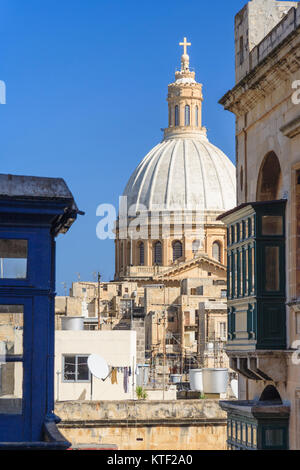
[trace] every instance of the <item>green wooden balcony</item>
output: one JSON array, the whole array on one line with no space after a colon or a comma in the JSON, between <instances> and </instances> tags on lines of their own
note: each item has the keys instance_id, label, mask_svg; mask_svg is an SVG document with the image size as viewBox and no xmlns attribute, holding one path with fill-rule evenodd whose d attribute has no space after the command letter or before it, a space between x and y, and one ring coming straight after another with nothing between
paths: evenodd
<instances>
[{"instance_id":1,"label":"green wooden balcony","mask_svg":"<svg viewBox=\"0 0 300 470\"><path fill-rule=\"evenodd\" d=\"M285 214L286 200L246 203L218 217L227 225L227 239L228 273L227 283L228 293L228 342L226 347L227 351L272 350L284 350L286 346L286 318L285 239Z\"/></svg>"}]
</instances>

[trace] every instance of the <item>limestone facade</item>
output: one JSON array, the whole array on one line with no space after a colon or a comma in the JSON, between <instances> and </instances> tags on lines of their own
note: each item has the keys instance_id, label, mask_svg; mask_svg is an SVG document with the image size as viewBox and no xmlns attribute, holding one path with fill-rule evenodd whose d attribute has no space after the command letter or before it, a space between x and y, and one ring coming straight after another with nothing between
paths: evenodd
<instances>
[{"instance_id":1,"label":"limestone facade","mask_svg":"<svg viewBox=\"0 0 300 470\"><path fill-rule=\"evenodd\" d=\"M61 417L62 421L59 426L60 430L67 439L72 442L73 447L83 444L116 444L119 450L225 450L226 444L226 415L220 408L216 400L183 400L158 402L152 401L131 401L118 403L109 401L81 402L57 402L55 412Z\"/></svg>"},{"instance_id":2,"label":"limestone facade","mask_svg":"<svg viewBox=\"0 0 300 470\"><path fill-rule=\"evenodd\" d=\"M299 205L300 163L300 101L296 91L300 84L300 6L298 2L267 0L252 0L237 14L235 22L236 63L236 86L221 99L221 104L236 115L236 153L238 205L245 202L283 199L287 199L286 220L286 281L287 303L286 313L287 329L287 351L279 352L265 352L258 358L264 371L269 375L273 374L273 379L283 401L291 404L290 429L290 449L299 449L299 430L300 422L299 405L300 367L292 362L293 342L300 339L299 316L300 281L299 246L300 233L299 224L300 210ZM240 399L252 399L260 396L267 383L263 381L258 381L240 378Z\"/></svg>"}]
</instances>

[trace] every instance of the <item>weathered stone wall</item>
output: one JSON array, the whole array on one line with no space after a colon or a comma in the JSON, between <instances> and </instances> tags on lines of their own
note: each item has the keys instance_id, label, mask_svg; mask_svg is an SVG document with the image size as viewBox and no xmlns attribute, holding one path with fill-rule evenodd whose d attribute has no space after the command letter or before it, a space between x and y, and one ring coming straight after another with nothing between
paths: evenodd
<instances>
[{"instance_id":1,"label":"weathered stone wall","mask_svg":"<svg viewBox=\"0 0 300 470\"><path fill-rule=\"evenodd\" d=\"M104 401L98 402L60 402L56 403L55 413L62 419L59 428L66 438L75 446L79 444L116 444L120 450L224 450L226 446L226 413L221 410L217 400L188 400L164 401L133 401L119 402Z\"/></svg>"},{"instance_id":2,"label":"weathered stone wall","mask_svg":"<svg viewBox=\"0 0 300 470\"><path fill-rule=\"evenodd\" d=\"M145 320L144 316L140 317L134 317L132 320L132 324L131 326L132 330L136 331L136 335L137 340L136 347L136 363L139 364L144 364L145 362Z\"/></svg>"}]
</instances>

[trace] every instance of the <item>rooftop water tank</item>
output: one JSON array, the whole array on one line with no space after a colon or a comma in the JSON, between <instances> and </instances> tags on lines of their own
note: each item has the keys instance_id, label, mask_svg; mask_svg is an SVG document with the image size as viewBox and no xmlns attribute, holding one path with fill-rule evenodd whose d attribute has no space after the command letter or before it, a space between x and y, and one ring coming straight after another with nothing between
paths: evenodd
<instances>
[{"instance_id":1,"label":"rooftop water tank","mask_svg":"<svg viewBox=\"0 0 300 470\"><path fill-rule=\"evenodd\" d=\"M227 392L228 382L229 378L228 369L226 368L208 368L202 370L203 386L204 393L213 394L222 394Z\"/></svg>"},{"instance_id":2,"label":"rooftop water tank","mask_svg":"<svg viewBox=\"0 0 300 470\"><path fill-rule=\"evenodd\" d=\"M84 330L84 318L82 317L76 317L64 316L66 317L62 317L61 320L62 330L75 331L79 331Z\"/></svg>"},{"instance_id":3,"label":"rooftop water tank","mask_svg":"<svg viewBox=\"0 0 300 470\"><path fill-rule=\"evenodd\" d=\"M190 369L189 372L190 389L193 391L203 392L203 386L202 373L202 369Z\"/></svg>"}]
</instances>

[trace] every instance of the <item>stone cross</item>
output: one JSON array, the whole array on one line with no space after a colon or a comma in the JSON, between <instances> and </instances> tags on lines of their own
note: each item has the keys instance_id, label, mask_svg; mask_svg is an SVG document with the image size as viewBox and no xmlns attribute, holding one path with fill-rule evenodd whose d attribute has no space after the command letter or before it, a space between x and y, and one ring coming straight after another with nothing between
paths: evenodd
<instances>
[{"instance_id":1,"label":"stone cross","mask_svg":"<svg viewBox=\"0 0 300 470\"><path fill-rule=\"evenodd\" d=\"M184 42L179 43L180 46L183 46L184 50L184 55L187 55L187 47L192 46L190 45L192 44L187 42L187 38L185 36L184 38Z\"/></svg>"}]
</instances>

